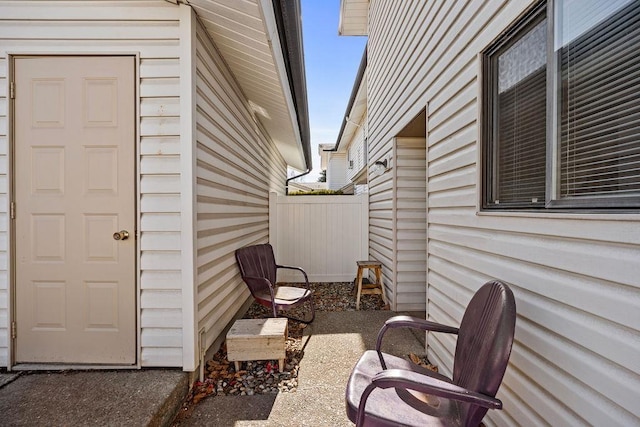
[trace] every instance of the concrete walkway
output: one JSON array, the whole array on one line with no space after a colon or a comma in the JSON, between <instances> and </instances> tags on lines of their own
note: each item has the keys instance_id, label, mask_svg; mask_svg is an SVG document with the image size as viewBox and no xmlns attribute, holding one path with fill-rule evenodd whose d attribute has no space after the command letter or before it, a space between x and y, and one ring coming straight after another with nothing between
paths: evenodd
<instances>
[{"instance_id":1,"label":"concrete walkway","mask_svg":"<svg viewBox=\"0 0 640 427\"><path fill-rule=\"evenodd\" d=\"M177 370L145 370L130 371L82 371L46 372L4 373L0 374L0 385L3 378L12 380L0 388L0 426L162 426L170 424L188 391L188 374Z\"/></svg>"},{"instance_id":2,"label":"concrete walkway","mask_svg":"<svg viewBox=\"0 0 640 427\"><path fill-rule=\"evenodd\" d=\"M352 368L365 350L374 348L378 331L386 319L398 313L386 311L347 311L343 312L318 312L312 325L305 329L305 348L298 375L298 388L296 392L273 395L235 396L215 396L203 399L196 407L190 418L181 422L179 426L211 426L222 427L241 426L245 427L262 426L353 426L346 416L344 398L346 384ZM411 351L420 355L424 354L424 334L404 329L387 332L382 350L400 355L408 355Z\"/></svg>"},{"instance_id":3,"label":"concrete walkway","mask_svg":"<svg viewBox=\"0 0 640 427\"><path fill-rule=\"evenodd\" d=\"M57 373L0 373L0 426L159 426L170 425L187 391L187 374L177 370L146 369L138 371L69 371ZM214 396L203 399L195 408L190 418L181 420L179 426L352 426L345 415L344 400L345 385L352 367L364 351L375 347L377 332L386 319L397 313L386 311L347 311L343 312L318 312L315 322L305 329L305 348L298 375L298 388L296 392L267 395L239 396ZM385 351L401 355L424 353L423 334L407 330L395 330L388 333L384 345Z\"/></svg>"}]
</instances>

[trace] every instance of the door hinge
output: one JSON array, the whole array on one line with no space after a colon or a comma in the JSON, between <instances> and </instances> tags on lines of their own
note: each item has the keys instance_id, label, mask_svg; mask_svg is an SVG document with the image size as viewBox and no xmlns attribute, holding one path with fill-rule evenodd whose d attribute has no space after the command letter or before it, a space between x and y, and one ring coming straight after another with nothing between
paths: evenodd
<instances>
[{"instance_id":1,"label":"door hinge","mask_svg":"<svg viewBox=\"0 0 640 427\"><path fill-rule=\"evenodd\" d=\"M10 99L15 99L15 84L14 82L10 82Z\"/></svg>"},{"instance_id":2,"label":"door hinge","mask_svg":"<svg viewBox=\"0 0 640 427\"><path fill-rule=\"evenodd\" d=\"M15 202L11 202L10 205L10 219L15 219Z\"/></svg>"},{"instance_id":3,"label":"door hinge","mask_svg":"<svg viewBox=\"0 0 640 427\"><path fill-rule=\"evenodd\" d=\"M13 321L11 323L11 339L16 339L17 337L17 328L16 323L17 322Z\"/></svg>"}]
</instances>

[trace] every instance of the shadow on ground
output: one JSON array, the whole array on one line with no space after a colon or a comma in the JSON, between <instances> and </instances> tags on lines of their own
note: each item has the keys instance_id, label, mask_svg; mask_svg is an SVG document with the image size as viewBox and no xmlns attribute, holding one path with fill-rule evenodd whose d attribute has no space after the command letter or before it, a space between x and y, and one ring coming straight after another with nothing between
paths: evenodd
<instances>
[{"instance_id":1,"label":"shadow on ground","mask_svg":"<svg viewBox=\"0 0 640 427\"><path fill-rule=\"evenodd\" d=\"M192 408L190 416L177 419L174 425L179 426L211 425L224 426L351 426L344 409L344 395L346 383L353 366L364 351L374 347L378 330L387 319L397 313L387 311L344 311L340 312L319 312L313 324L303 330L304 356L300 362L296 392L280 392L276 394L258 394L251 396L212 396L205 398ZM411 353L424 354L424 344L420 337L408 330L392 330L383 344L383 350L392 353L407 356Z\"/></svg>"}]
</instances>

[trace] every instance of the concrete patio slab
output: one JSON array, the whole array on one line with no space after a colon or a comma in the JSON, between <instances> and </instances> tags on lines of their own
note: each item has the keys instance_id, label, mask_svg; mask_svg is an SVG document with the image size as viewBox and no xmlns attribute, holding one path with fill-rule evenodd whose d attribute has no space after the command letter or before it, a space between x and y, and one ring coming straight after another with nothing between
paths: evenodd
<instances>
[{"instance_id":1,"label":"concrete patio slab","mask_svg":"<svg viewBox=\"0 0 640 427\"><path fill-rule=\"evenodd\" d=\"M131 371L75 371L51 372L24 372L12 381L0 388L0 425L9 426L162 426L170 423L188 391L188 374L177 370L133 370Z\"/></svg>"},{"instance_id":2,"label":"concrete patio slab","mask_svg":"<svg viewBox=\"0 0 640 427\"><path fill-rule=\"evenodd\" d=\"M378 330L387 319L397 313L386 311L346 311L342 312L318 312L315 321L305 329L303 340L305 346L298 376L298 387L296 392L270 395L236 396L214 396L203 399L194 409L190 418L181 420L180 426L213 425L223 427L240 426L244 427L291 426L352 426L345 413L344 400L345 387L352 368L365 350L374 348ZM383 344L385 350L401 356L411 353L424 354L424 342L420 335L405 329L389 332Z\"/></svg>"},{"instance_id":3,"label":"concrete patio slab","mask_svg":"<svg viewBox=\"0 0 640 427\"><path fill-rule=\"evenodd\" d=\"M171 425L188 391L188 374L177 370L146 369L125 371L0 372L0 426L44 426L57 425L80 426L162 426ZM346 383L352 368L365 349L374 348L378 331L386 319L398 313L386 311L347 311L343 312L318 312L315 321L304 330L304 355L300 363L297 392L247 396L216 396L203 399L193 410L189 418L180 418L179 426L203 425L220 427L303 426L352 426L345 415L344 394ZM394 330L388 334L383 347L386 351L401 355L424 353L424 338L420 332L415 334L407 330Z\"/></svg>"}]
</instances>

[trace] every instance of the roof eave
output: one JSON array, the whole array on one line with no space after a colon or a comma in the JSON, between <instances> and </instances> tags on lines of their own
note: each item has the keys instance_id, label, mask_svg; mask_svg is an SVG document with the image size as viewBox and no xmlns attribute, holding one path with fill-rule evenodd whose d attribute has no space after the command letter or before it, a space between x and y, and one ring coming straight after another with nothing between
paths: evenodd
<instances>
[{"instance_id":1,"label":"roof eave","mask_svg":"<svg viewBox=\"0 0 640 427\"><path fill-rule=\"evenodd\" d=\"M308 171L312 168L303 51L299 0L244 0L240 2L224 0L165 0L174 3L182 3L192 8L242 93L256 122L273 142L287 165L297 170Z\"/></svg>"},{"instance_id":2,"label":"roof eave","mask_svg":"<svg viewBox=\"0 0 640 427\"><path fill-rule=\"evenodd\" d=\"M310 170L312 166L312 161L310 141L310 134L304 58L301 13L299 0L271 0L277 27L281 50L285 66L289 90L292 98L299 139L298 143L303 154L306 170ZM263 5L269 0L262 0Z\"/></svg>"},{"instance_id":3,"label":"roof eave","mask_svg":"<svg viewBox=\"0 0 640 427\"><path fill-rule=\"evenodd\" d=\"M366 36L368 33L368 14L369 0L341 0L338 30L339 35L348 36Z\"/></svg>"},{"instance_id":4,"label":"roof eave","mask_svg":"<svg viewBox=\"0 0 640 427\"><path fill-rule=\"evenodd\" d=\"M336 142L332 150L333 151L338 151L344 135L345 129L348 123L348 118L350 115L359 93L366 95L366 90L363 92L360 91L360 87L364 78L367 66L367 46L365 46L361 61L359 66L351 93L345 112Z\"/></svg>"}]
</instances>

